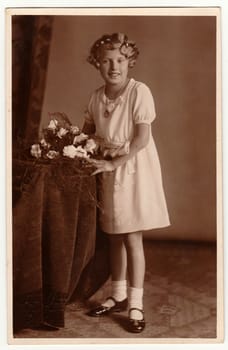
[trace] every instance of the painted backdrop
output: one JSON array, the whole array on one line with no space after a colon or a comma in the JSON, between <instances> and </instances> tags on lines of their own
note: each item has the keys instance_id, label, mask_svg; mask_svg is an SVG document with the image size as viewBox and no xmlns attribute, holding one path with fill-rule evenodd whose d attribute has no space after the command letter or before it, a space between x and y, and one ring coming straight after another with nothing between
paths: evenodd
<instances>
[{"instance_id":1,"label":"painted backdrop","mask_svg":"<svg viewBox=\"0 0 228 350\"><path fill-rule=\"evenodd\" d=\"M146 235L154 238L212 240L216 240L216 78L216 18L212 16L197 17L181 16L58 16L54 16L52 38L42 114L42 126L46 123L48 112L58 111L65 112L73 122L82 127L83 121L83 112L92 91L103 83L97 70L86 62L89 48L95 40L103 34L118 31L125 32L129 38L135 40L140 50L140 55L136 66L130 71L130 75L136 79L144 82L151 88L155 101L157 116L152 128L160 157L164 184L172 225L168 228L147 233Z\"/></svg>"}]
</instances>

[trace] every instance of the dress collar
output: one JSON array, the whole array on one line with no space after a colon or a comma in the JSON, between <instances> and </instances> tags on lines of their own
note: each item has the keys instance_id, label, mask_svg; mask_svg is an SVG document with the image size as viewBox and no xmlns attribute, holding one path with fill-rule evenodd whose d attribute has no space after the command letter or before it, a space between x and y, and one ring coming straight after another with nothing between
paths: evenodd
<instances>
[{"instance_id":1,"label":"dress collar","mask_svg":"<svg viewBox=\"0 0 228 350\"><path fill-rule=\"evenodd\" d=\"M116 104L118 101L118 103L123 101L126 94L129 88L134 81L134 79L132 78L130 78L127 85L126 86L121 95L116 98L117 99L112 100L108 99L105 93L105 85L102 87L101 92L101 99L104 104L107 104L107 101L114 101L112 102Z\"/></svg>"}]
</instances>

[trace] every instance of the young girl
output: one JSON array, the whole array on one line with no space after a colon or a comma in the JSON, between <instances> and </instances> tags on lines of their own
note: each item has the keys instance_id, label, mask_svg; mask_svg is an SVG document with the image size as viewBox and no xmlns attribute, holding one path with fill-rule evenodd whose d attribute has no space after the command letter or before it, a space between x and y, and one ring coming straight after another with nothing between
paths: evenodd
<instances>
[{"instance_id":1,"label":"young girl","mask_svg":"<svg viewBox=\"0 0 228 350\"><path fill-rule=\"evenodd\" d=\"M89 316L101 316L111 312L123 311L129 306L128 328L130 332L141 332L145 326L143 306L143 292L145 265L142 231L169 226L169 220L163 188L159 160L151 131L151 124L155 117L154 101L149 88L144 84L128 77L128 69L134 66L139 52L134 42L128 40L127 36L121 33L115 33L111 35L104 35L94 43L90 51L88 61L98 69L106 84L92 94L85 117L84 132L89 133L95 133L104 140L104 152L105 160L90 160L97 169L94 173L100 175L99 198L103 209L99 214L100 228L109 235L112 284L112 295L94 309L89 312ZM127 270L129 279L129 291L127 294Z\"/></svg>"}]
</instances>

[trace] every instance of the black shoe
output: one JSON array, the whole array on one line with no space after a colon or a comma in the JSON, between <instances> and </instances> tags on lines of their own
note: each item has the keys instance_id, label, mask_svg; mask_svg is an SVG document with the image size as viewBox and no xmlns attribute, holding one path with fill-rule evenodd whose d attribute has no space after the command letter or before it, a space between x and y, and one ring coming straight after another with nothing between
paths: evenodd
<instances>
[{"instance_id":1,"label":"black shoe","mask_svg":"<svg viewBox=\"0 0 228 350\"><path fill-rule=\"evenodd\" d=\"M100 305L95 308L91 310L87 313L88 316L97 317L105 315L109 313L115 312L119 312L127 310L128 302L127 298L122 301L118 302L113 297L109 297L105 300L107 300L111 299L115 304L111 307Z\"/></svg>"},{"instance_id":2,"label":"black shoe","mask_svg":"<svg viewBox=\"0 0 228 350\"><path fill-rule=\"evenodd\" d=\"M130 318L130 315L128 321L128 328L129 332L134 333L139 333L143 331L145 327L144 311L140 309L136 308L132 308L130 309L129 310L129 316L130 314L130 313L132 310L136 310L141 312L143 316L144 317L140 320Z\"/></svg>"}]
</instances>

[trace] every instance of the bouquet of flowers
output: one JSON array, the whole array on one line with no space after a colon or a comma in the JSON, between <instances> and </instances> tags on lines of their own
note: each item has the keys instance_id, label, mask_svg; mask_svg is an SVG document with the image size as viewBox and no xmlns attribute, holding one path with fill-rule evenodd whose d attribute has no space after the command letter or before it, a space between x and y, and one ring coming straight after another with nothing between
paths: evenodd
<instances>
[{"instance_id":1,"label":"bouquet of flowers","mask_svg":"<svg viewBox=\"0 0 228 350\"><path fill-rule=\"evenodd\" d=\"M49 113L51 118L47 127L43 129L42 137L38 143L32 145L30 151L31 155L36 158L47 159L59 159L68 158L80 160L85 160L93 156L94 157L98 156L101 144L100 145L100 141L95 136L91 137L89 135L85 134L76 126L71 124L67 116L63 113L55 112L57 113Z\"/></svg>"}]
</instances>

